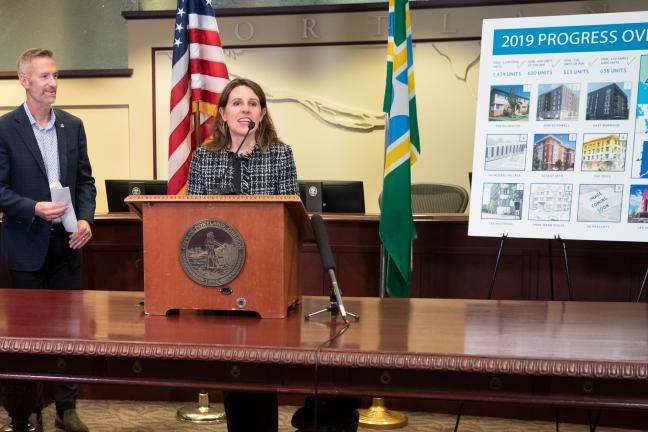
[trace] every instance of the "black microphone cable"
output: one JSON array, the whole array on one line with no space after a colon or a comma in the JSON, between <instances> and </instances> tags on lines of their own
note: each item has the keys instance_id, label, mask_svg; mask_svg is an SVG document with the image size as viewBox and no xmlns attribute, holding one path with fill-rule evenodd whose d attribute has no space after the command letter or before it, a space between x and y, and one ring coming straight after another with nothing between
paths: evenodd
<instances>
[{"instance_id":1,"label":"black microphone cable","mask_svg":"<svg viewBox=\"0 0 648 432\"><path fill-rule=\"evenodd\" d=\"M350 323L347 321L340 330L337 331L334 335L324 342L317 346L315 358L314 375L314 390L313 401L314 405L313 416L313 431L317 432L318 424L318 374L321 352L324 347L331 344L332 342L344 333L350 328Z\"/></svg>"},{"instance_id":2,"label":"black microphone cable","mask_svg":"<svg viewBox=\"0 0 648 432\"><path fill-rule=\"evenodd\" d=\"M335 299L335 312L330 306L331 312L335 316L339 313L343 319L344 325L332 336L324 342L319 345L316 350L314 372L314 389L313 430L316 432L318 425L318 392L319 386L318 375L322 349L330 344L348 330L350 326L339 288L336 281L335 272L336 267L330 245L326 228L322 218L318 213L311 216L311 223L320 252L323 267L325 271L328 271L332 281L332 295Z\"/></svg>"}]
</instances>

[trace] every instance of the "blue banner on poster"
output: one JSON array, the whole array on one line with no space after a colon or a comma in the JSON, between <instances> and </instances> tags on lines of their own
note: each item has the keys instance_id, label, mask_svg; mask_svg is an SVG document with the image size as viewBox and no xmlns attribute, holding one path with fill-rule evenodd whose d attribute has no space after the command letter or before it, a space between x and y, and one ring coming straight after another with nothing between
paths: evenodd
<instances>
[{"instance_id":1,"label":"blue banner on poster","mask_svg":"<svg viewBox=\"0 0 648 432\"><path fill-rule=\"evenodd\" d=\"M549 53L561 53L599 51L615 51L648 50L648 23L633 23L579 26L526 28L494 30L493 55L511 55Z\"/></svg>"}]
</instances>

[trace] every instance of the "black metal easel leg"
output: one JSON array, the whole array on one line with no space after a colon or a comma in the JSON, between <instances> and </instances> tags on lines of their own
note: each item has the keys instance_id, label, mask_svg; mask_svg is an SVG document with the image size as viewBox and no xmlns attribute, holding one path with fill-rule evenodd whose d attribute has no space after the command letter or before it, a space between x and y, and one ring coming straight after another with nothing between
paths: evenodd
<instances>
[{"instance_id":1,"label":"black metal easel leg","mask_svg":"<svg viewBox=\"0 0 648 432\"><path fill-rule=\"evenodd\" d=\"M550 289L550 299L551 301L555 300L554 289L554 284L553 265L553 261L552 248L551 239L549 239L548 242L548 255L549 267Z\"/></svg>"},{"instance_id":2,"label":"black metal easel leg","mask_svg":"<svg viewBox=\"0 0 648 432\"><path fill-rule=\"evenodd\" d=\"M598 426L601 415L601 411L599 408L597 411L596 416L593 421L592 416L592 414L590 409L587 410L589 427L590 432L596 432L596 430Z\"/></svg>"},{"instance_id":3,"label":"black metal easel leg","mask_svg":"<svg viewBox=\"0 0 648 432\"><path fill-rule=\"evenodd\" d=\"M499 266L501 254L503 249L504 243L507 237L507 233L504 233L501 238L501 240L498 252L491 282L489 290L487 299L491 299L493 293L495 281Z\"/></svg>"},{"instance_id":4,"label":"black metal easel leg","mask_svg":"<svg viewBox=\"0 0 648 432\"><path fill-rule=\"evenodd\" d=\"M565 270L567 279L568 289L569 300L573 302L573 291L571 278L569 268L566 248L566 244L565 240L558 235L556 235L556 239L560 242L562 246Z\"/></svg>"},{"instance_id":5,"label":"black metal easel leg","mask_svg":"<svg viewBox=\"0 0 648 432\"><path fill-rule=\"evenodd\" d=\"M454 429L454 432L457 432L462 414L463 409L464 405L464 402L461 402L459 408Z\"/></svg>"},{"instance_id":6,"label":"black metal easel leg","mask_svg":"<svg viewBox=\"0 0 648 432\"><path fill-rule=\"evenodd\" d=\"M635 301L635 302L639 302L641 300L648 276L648 266L644 275L644 276L638 295Z\"/></svg>"}]
</instances>

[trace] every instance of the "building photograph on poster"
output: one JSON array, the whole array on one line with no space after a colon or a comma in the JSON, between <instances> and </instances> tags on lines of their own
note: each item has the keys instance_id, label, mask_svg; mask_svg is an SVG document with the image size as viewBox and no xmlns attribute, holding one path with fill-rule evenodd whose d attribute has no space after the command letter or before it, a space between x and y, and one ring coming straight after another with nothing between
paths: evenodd
<instances>
[{"instance_id":1,"label":"building photograph on poster","mask_svg":"<svg viewBox=\"0 0 648 432\"><path fill-rule=\"evenodd\" d=\"M527 85L491 85L489 107L489 121L527 121L529 116L530 96L530 92Z\"/></svg>"},{"instance_id":2,"label":"building photograph on poster","mask_svg":"<svg viewBox=\"0 0 648 432\"><path fill-rule=\"evenodd\" d=\"M629 107L631 82L608 82L606 83L592 83L588 84L586 120L627 120L629 117Z\"/></svg>"},{"instance_id":3,"label":"building photograph on poster","mask_svg":"<svg viewBox=\"0 0 648 432\"><path fill-rule=\"evenodd\" d=\"M578 209L578 222L620 222L621 216L623 193L623 185L619 184L609 184L605 185L589 184L580 185Z\"/></svg>"},{"instance_id":4,"label":"building photograph on poster","mask_svg":"<svg viewBox=\"0 0 648 432\"><path fill-rule=\"evenodd\" d=\"M648 55L643 55L640 59L640 66L637 90L637 102L635 128L635 132L634 149L632 163L632 178L648 178Z\"/></svg>"},{"instance_id":5,"label":"building photograph on poster","mask_svg":"<svg viewBox=\"0 0 648 432\"><path fill-rule=\"evenodd\" d=\"M648 223L648 185L640 185L634 184L630 186L630 189L628 215L628 223Z\"/></svg>"},{"instance_id":6,"label":"building photograph on poster","mask_svg":"<svg viewBox=\"0 0 648 432\"><path fill-rule=\"evenodd\" d=\"M574 165L576 146L576 134L570 134L558 133L556 134L535 134L533 148L533 171L574 171Z\"/></svg>"},{"instance_id":7,"label":"building photograph on poster","mask_svg":"<svg viewBox=\"0 0 648 432\"><path fill-rule=\"evenodd\" d=\"M635 133L640 134L648 134L648 55L643 55L640 59L640 67L637 90L638 94L637 103L636 122Z\"/></svg>"},{"instance_id":8,"label":"building photograph on poster","mask_svg":"<svg viewBox=\"0 0 648 432\"><path fill-rule=\"evenodd\" d=\"M573 188L571 184L554 184L550 183L536 184L532 183L530 186L529 197L529 220L556 221L570 221L572 202L572 190Z\"/></svg>"},{"instance_id":9,"label":"building photograph on poster","mask_svg":"<svg viewBox=\"0 0 648 432\"><path fill-rule=\"evenodd\" d=\"M526 163L527 134L488 134L486 141L485 171L524 171Z\"/></svg>"},{"instance_id":10,"label":"building photograph on poster","mask_svg":"<svg viewBox=\"0 0 648 432\"><path fill-rule=\"evenodd\" d=\"M582 152L582 171L598 171L621 172L625 170L625 166L627 143L627 134L623 133L613 133L611 134L584 134Z\"/></svg>"},{"instance_id":11,"label":"building photograph on poster","mask_svg":"<svg viewBox=\"0 0 648 432\"><path fill-rule=\"evenodd\" d=\"M552 120L573 121L579 118L580 84L570 84L562 83L560 84L542 84L538 86L537 120L541 121Z\"/></svg>"},{"instance_id":12,"label":"building photograph on poster","mask_svg":"<svg viewBox=\"0 0 648 432\"><path fill-rule=\"evenodd\" d=\"M648 134L635 137L634 152L633 162L632 169L632 178L648 178Z\"/></svg>"},{"instance_id":13,"label":"building photograph on poster","mask_svg":"<svg viewBox=\"0 0 648 432\"><path fill-rule=\"evenodd\" d=\"M520 220L522 216L522 203L523 199L524 185L519 183L485 183L483 186L483 195L481 216L485 219L499 219Z\"/></svg>"}]
</instances>

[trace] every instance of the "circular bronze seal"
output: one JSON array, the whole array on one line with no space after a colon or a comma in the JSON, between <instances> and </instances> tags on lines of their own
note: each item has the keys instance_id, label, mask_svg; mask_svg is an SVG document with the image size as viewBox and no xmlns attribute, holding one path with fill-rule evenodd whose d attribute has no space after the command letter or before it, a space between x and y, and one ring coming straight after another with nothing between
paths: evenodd
<instances>
[{"instance_id":1,"label":"circular bronze seal","mask_svg":"<svg viewBox=\"0 0 648 432\"><path fill-rule=\"evenodd\" d=\"M199 284L209 286L222 286L227 284L237 277L244 265L246 254L243 238L239 232L232 226L223 221L214 219L206 219L196 223L189 228L181 239L179 250L180 262L186 274L194 281Z\"/></svg>"}]
</instances>

